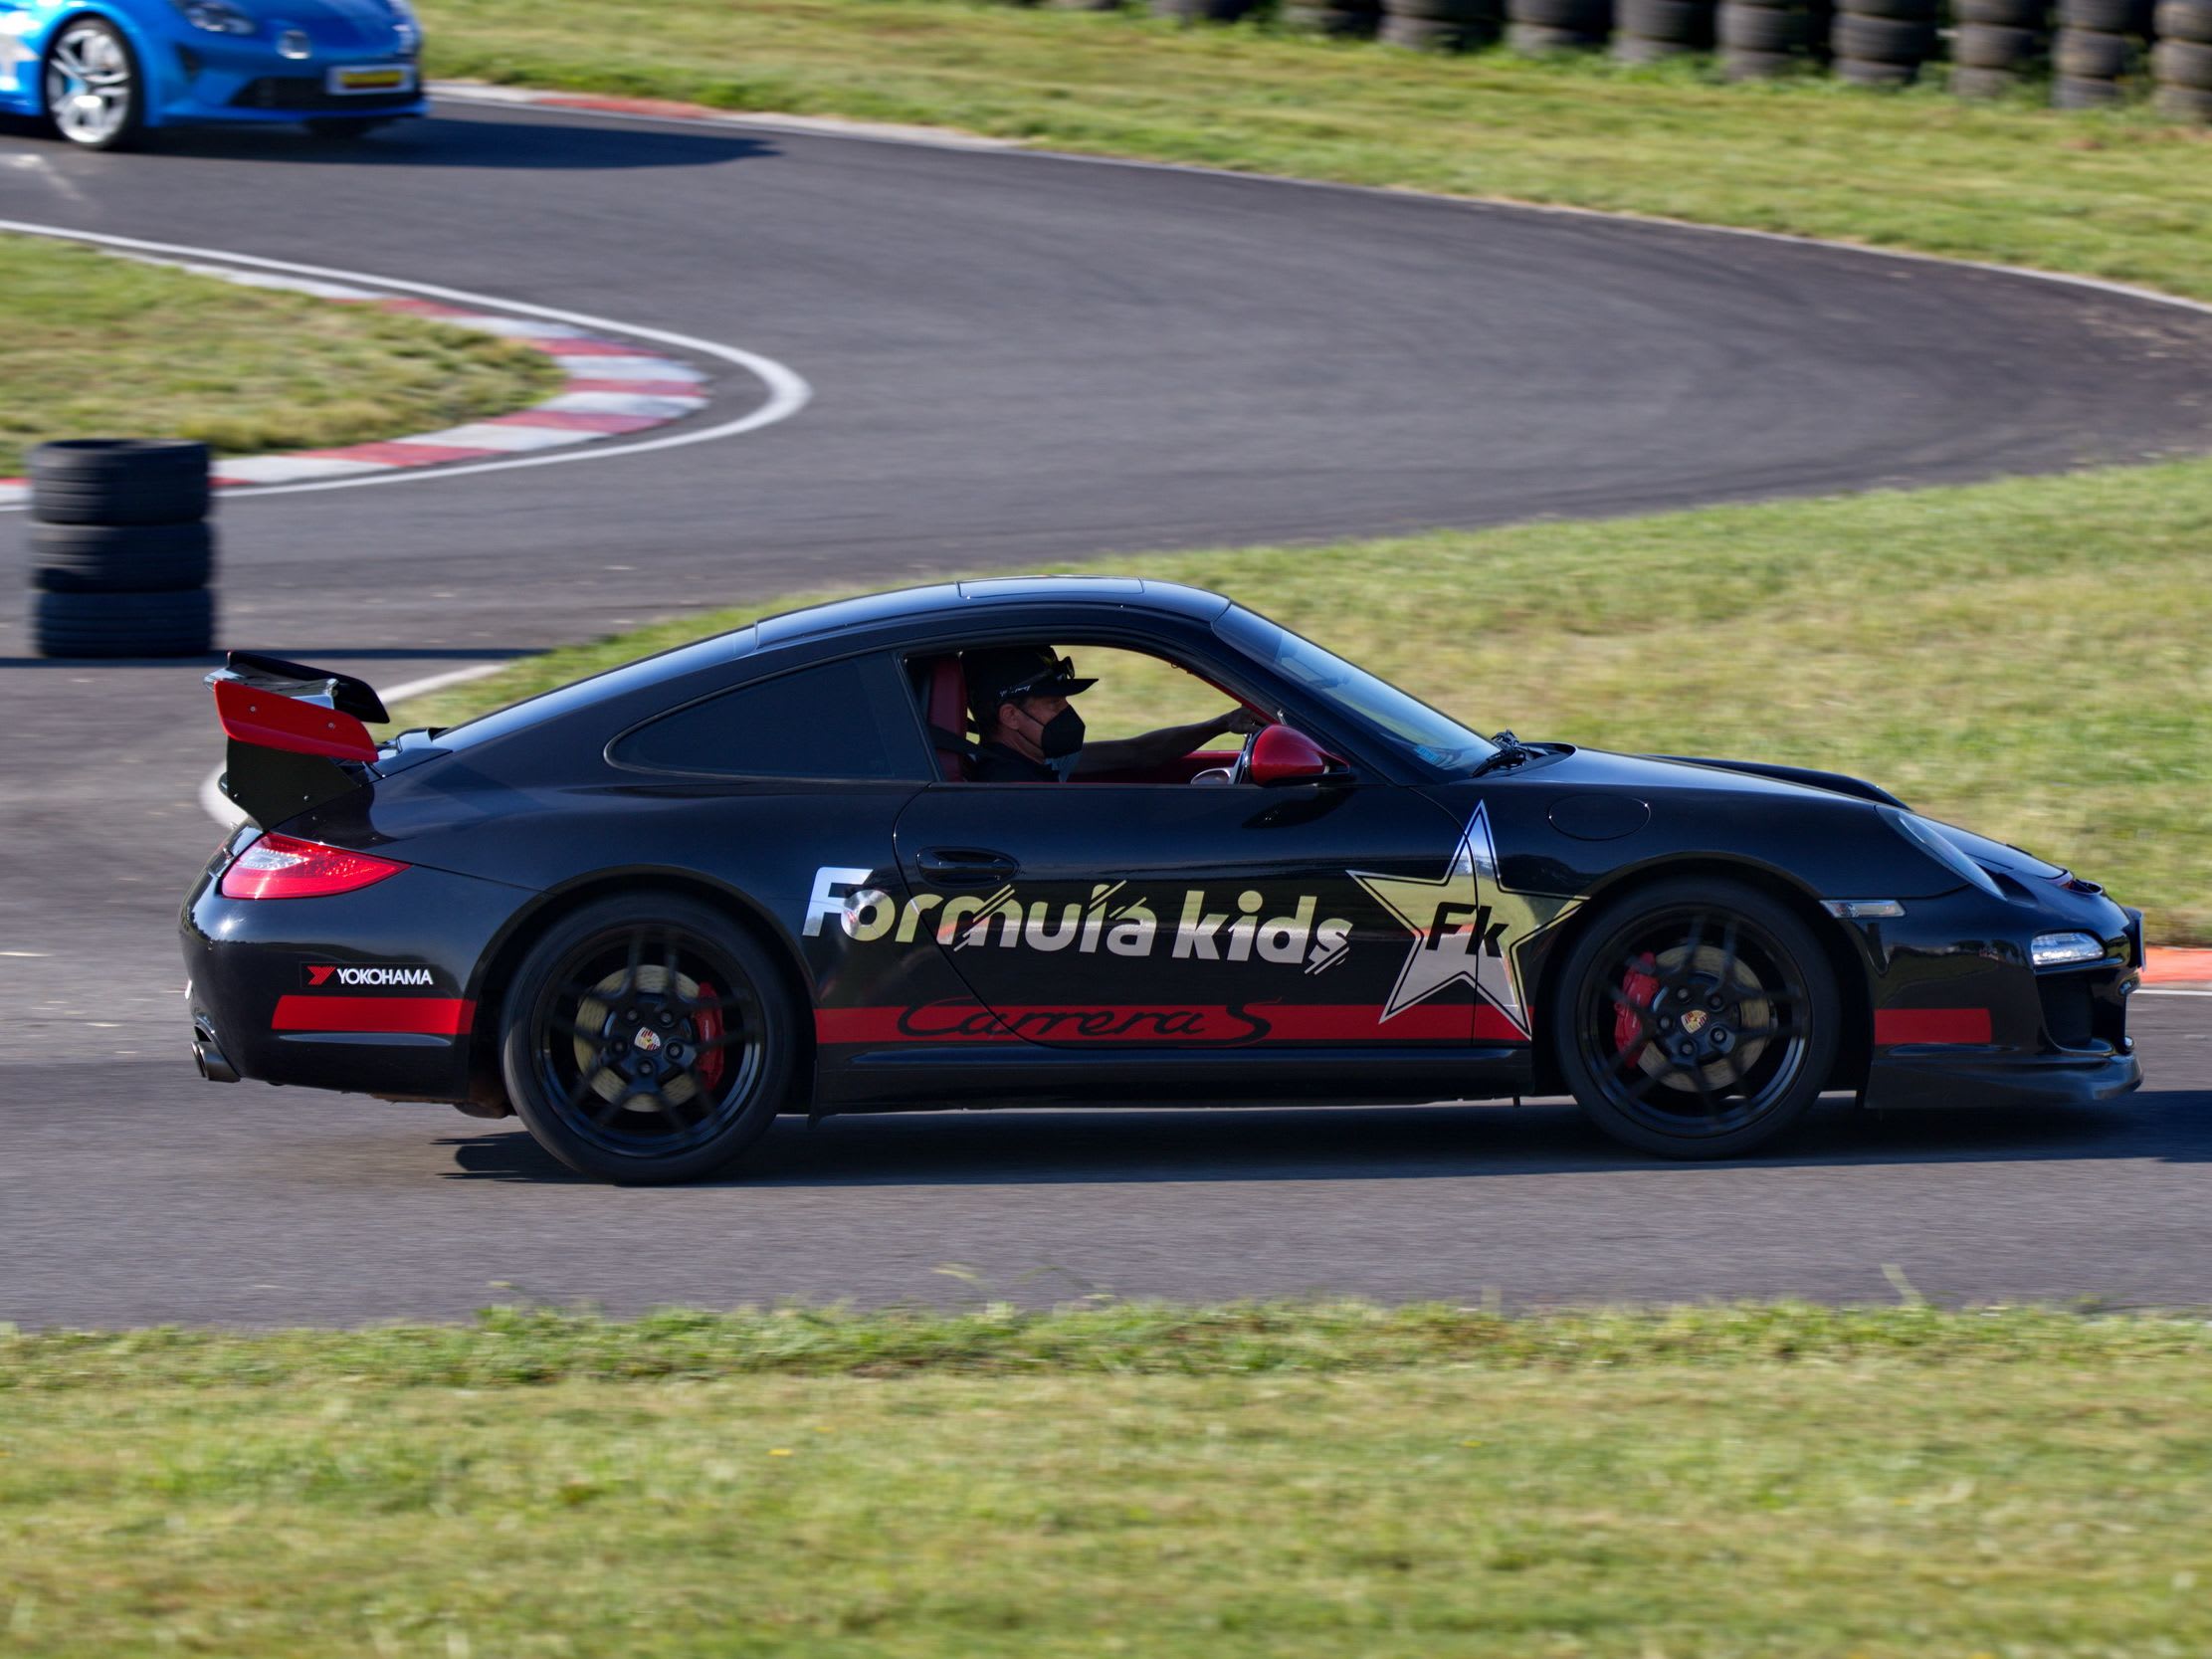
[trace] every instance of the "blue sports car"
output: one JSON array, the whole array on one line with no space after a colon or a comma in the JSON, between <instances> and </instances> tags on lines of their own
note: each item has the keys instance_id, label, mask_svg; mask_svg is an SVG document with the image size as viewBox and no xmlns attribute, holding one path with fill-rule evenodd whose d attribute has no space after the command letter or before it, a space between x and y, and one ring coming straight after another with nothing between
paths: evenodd
<instances>
[{"instance_id":1,"label":"blue sports car","mask_svg":"<svg viewBox=\"0 0 2212 1659\"><path fill-rule=\"evenodd\" d=\"M0 0L0 112L45 116L65 139L95 150L124 147L147 128L178 123L300 121L325 136L355 136L394 118L421 114L426 106L419 69L421 30L407 0Z\"/></svg>"}]
</instances>

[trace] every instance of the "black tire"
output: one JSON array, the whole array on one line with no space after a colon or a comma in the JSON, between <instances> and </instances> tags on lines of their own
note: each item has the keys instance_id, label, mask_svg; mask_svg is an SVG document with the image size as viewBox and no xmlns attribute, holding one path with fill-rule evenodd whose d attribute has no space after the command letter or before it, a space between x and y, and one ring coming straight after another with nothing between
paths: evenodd
<instances>
[{"instance_id":1,"label":"black tire","mask_svg":"<svg viewBox=\"0 0 2212 1659\"><path fill-rule=\"evenodd\" d=\"M2147 22L2148 15L2140 0L2058 0L2057 16L2060 26L2065 29L2099 34L2126 36L2141 33Z\"/></svg>"},{"instance_id":2,"label":"black tire","mask_svg":"<svg viewBox=\"0 0 2212 1659\"><path fill-rule=\"evenodd\" d=\"M2118 36L2068 30L2060 33L2055 39L2053 57L2055 71L2061 78L2089 82L2112 82L2129 73L2136 66L2135 50L2130 42Z\"/></svg>"},{"instance_id":3,"label":"black tire","mask_svg":"<svg viewBox=\"0 0 2212 1659\"><path fill-rule=\"evenodd\" d=\"M507 1098L538 1144L573 1170L624 1184L666 1183L699 1177L723 1167L758 1140L792 1096L800 1071L799 1009L779 965L741 926L707 905L678 895L649 893L595 901L557 921L529 947L504 998L500 1051Z\"/></svg>"},{"instance_id":4,"label":"black tire","mask_svg":"<svg viewBox=\"0 0 2212 1659\"><path fill-rule=\"evenodd\" d=\"M339 141L356 141L364 138L389 123L389 117L375 116L327 116L308 118L302 123L307 131L317 138Z\"/></svg>"},{"instance_id":5,"label":"black tire","mask_svg":"<svg viewBox=\"0 0 2212 1659\"><path fill-rule=\"evenodd\" d=\"M31 527L32 585L54 592L178 592L206 586L212 567L213 535L207 522L133 526L34 522Z\"/></svg>"},{"instance_id":6,"label":"black tire","mask_svg":"<svg viewBox=\"0 0 2212 1659\"><path fill-rule=\"evenodd\" d=\"M1556 1053L1569 1088L1595 1124L1626 1143L1672 1158L1706 1159L1738 1155L1770 1142L1803 1120L1829 1080L1842 1035L1844 1005L1826 956L1809 927L1789 908L1755 888L1726 879L1675 878L1656 882L1610 902L1581 930L1560 971L1558 1005L1550 1014Z\"/></svg>"},{"instance_id":7,"label":"black tire","mask_svg":"<svg viewBox=\"0 0 2212 1659\"><path fill-rule=\"evenodd\" d=\"M2154 96L2154 105L2160 113L2175 119L2212 124L2212 92L2170 86L2158 89Z\"/></svg>"},{"instance_id":8,"label":"black tire","mask_svg":"<svg viewBox=\"0 0 2212 1659\"><path fill-rule=\"evenodd\" d=\"M40 655L51 658L161 658L205 655L211 649L214 617L213 595L204 588L189 591L144 593L42 591L36 595L33 618L34 640Z\"/></svg>"},{"instance_id":9,"label":"black tire","mask_svg":"<svg viewBox=\"0 0 2212 1659\"><path fill-rule=\"evenodd\" d=\"M29 454L33 517L48 522L134 525L189 522L206 518L210 504L208 447L182 440L73 440L41 444Z\"/></svg>"},{"instance_id":10,"label":"black tire","mask_svg":"<svg viewBox=\"0 0 2212 1659\"><path fill-rule=\"evenodd\" d=\"M2111 107L2123 103L2123 94L2115 82L2101 80L2079 80L2059 77L2052 82L2051 99L2054 108L2077 110Z\"/></svg>"},{"instance_id":11,"label":"black tire","mask_svg":"<svg viewBox=\"0 0 2212 1659\"><path fill-rule=\"evenodd\" d=\"M1495 38L1495 26L1488 22L1478 23L1445 22L1426 18L1398 16L1386 13L1382 16L1376 37L1383 44L1415 50L1453 52L1468 50L1488 43Z\"/></svg>"},{"instance_id":12,"label":"black tire","mask_svg":"<svg viewBox=\"0 0 2212 1659\"><path fill-rule=\"evenodd\" d=\"M1541 56L1554 53L1586 51L1604 45L1604 36L1534 24L1509 23L1506 31L1506 43L1509 50L1524 56Z\"/></svg>"},{"instance_id":13,"label":"black tire","mask_svg":"<svg viewBox=\"0 0 2212 1659\"><path fill-rule=\"evenodd\" d=\"M1810 61L1787 52L1757 52L1731 48L1722 55L1723 76L1730 82L1777 79L1794 73Z\"/></svg>"},{"instance_id":14,"label":"black tire","mask_svg":"<svg viewBox=\"0 0 2212 1659\"><path fill-rule=\"evenodd\" d=\"M1495 26L1499 17L1497 0L1384 0L1380 10L1389 17L1454 25L1465 28L1487 28Z\"/></svg>"},{"instance_id":15,"label":"black tire","mask_svg":"<svg viewBox=\"0 0 2212 1659\"><path fill-rule=\"evenodd\" d=\"M2186 41L2212 45L2212 0L2160 0L2154 15L2153 34L2161 41Z\"/></svg>"},{"instance_id":16,"label":"black tire","mask_svg":"<svg viewBox=\"0 0 2212 1659\"><path fill-rule=\"evenodd\" d=\"M42 109L57 135L81 148L98 151L118 151L132 148L143 134L146 95L144 76L127 38L113 25L96 16L70 20L58 29L39 70ZM104 50L113 54L125 78L120 88L120 117L111 128L97 136L77 130L68 112L56 108L57 75L78 49L77 42L97 40L105 43Z\"/></svg>"},{"instance_id":17,"label":"black tire","mask_svg":"<svg viewBox=\"0 0 2212 1659\"><path fill-rule=\"evenodd\" d=\"M2153 77L2160 85L2195 90L2212 90L2212 45L2176 40L2162 40L2152 50Z\"/></svg>"},{"instance_id":18,"label":"black tire","mask_svg":"<svg viewBox=\"0 0 2212 1659\"><path fill-rule=\"evenodd\" d=\"M1205 22L1228 23L1240 20L1255 9L1258 0L1151 0L1151 10L1155 15L1180 19L1187 22Z\"/></svg>"},{"instance_id":19,"label":"black tire","mask_svg":"<svg viewBox=\"0 0 2212 1659\"><path fill-rule=\"evenodd\" d=\"M2032 61L2042 38L2032 29L2002 27L1987 25L1961 26L1953 36L1950 52L1951 63L1962 68L1985 70L2010 70Z\"/></svg>"},{"instance_id":20,"label":"black tire","mask_svg":"<svg viewBox=\"0 0 2212 1659\"><path fill-rule=\"evenodd\" d=\"M1932 25L1938 12L1933 0L1849 0L1848 4L1837 9L1836 19L1846 16L1869 19L1888 20L1913 24Z\"/></svg>"},{"instance_id":21,"label":"black tire","mask_svg":"<svg viewBox=\"0 0 2212 1659\"><path fill-rule=\"evenodd\" d=\"M1280 17L1287 28L1341 38L1371 38L1376 32L1380 21L1379 8L1361 8L1332 5L1305 5L1293 4L1283 7Z\"/></svg>"},{"instance_id":22,"label":"black tire","mask_svg":"<svg viewBox=\"0 0 2212 1659\"><path fill-rule=\"evenodd\" d=\"M1962 25L1970 25L2043 30L2048 23L2048 9L2043 0L1954 0L1952 11L1955 21Z\"/></svg>"},{"instance_id":23,"label":"black tire","mask_svg":"<svg viewBox=\"0 0 2212 1659\"><path fill-rule=\"evenodd\" d=\"M1697 54L1707 49L1698 45L1675 41L1653 40L1623 34L1613 37L1610 53L1614 61L1630 66L1669 61Z\"/></svg>"},{"instance_id":24,"label":"black tire","mask_svg":"<svg viewBox=\"0 0 2212 1659\"><path fill-rule=\"evenodd\" d=\"M2024 77L2012 70L1953 67L1948 88L1954 96L1964 99L1997 99L2009 97L2025 85Z\"/></svg>"},{"instance_id":25,"label":"black tire","mask_svg":"<svg viewBox=\"0 0 2212 1659\"><path fill-rule=\"evenodd\" d=\"M1614 10L1609 0L1507 0L1505 11L1508 23L1570 33L1581 37L1602 38L1611 31Z\"/></svg>"},{"instance_id":26,"label":"black tire","mask_svg":"<svg viewBox=\"0 0 2212 1659\"><path fill-rule=\"evenodd\" d=\"M1832 72L1838 79L1857 86L1873 89L1895 89L1912 85L1917 81L1920 69L1918 64L1844 59L1839 57L1832 62Z\"/></svg>"},{"instance_id":27,"label":"black tire","mask_svg":"<svg viewBox=\"0 0 2212 1659\"><path fill-rule=\"evenodd\" d=\"M1831 38L1838 63L1838 73L1856 79L1844 66L1847 61L1857 65L1915 67L1930 55L1935 44L1934 31L1927 23L1838 13ZM1890 78L1877 75L1875 80L1886 81Z\"/></svg>"},{"instance_id":28,"label":"black tire","mask_svg":"<svg viewBox=\"0 0 2212 1659\"><path fill-rule=\"evenodd\" d=\"M1787 55L1805 43L1805 21L1802 14L1792 10L1723 2L1717 9L1718 41L1732 54Z\"/></svg>"},{"instance_id":29,"label":"black tire","mask_svg":"<svg viewBox=\"0 0 2212 1659\"><path fill-rule=\"evenodd\" d=\"M1617 17L1619 34L1644 41L1696 47L1709 45L1713 38L1713 6L1701 0L1618 0Z\"/></svg>"}]
</instances>

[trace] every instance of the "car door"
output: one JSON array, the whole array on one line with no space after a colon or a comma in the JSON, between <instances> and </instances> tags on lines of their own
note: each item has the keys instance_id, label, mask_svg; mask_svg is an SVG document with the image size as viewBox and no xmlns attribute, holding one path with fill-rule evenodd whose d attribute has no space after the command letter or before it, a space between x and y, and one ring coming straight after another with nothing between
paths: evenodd
<instances>
[{"instance_id":1,"label":"car door","mask_svg":"<svg viewBox=\"0 0 2212 1659\"><path fill-rule=\"evenodd\" d=\"M1381 780L1285 784L931 784L906 803L894 833L914 919L907 936L933 938L969 996L905 1014L913 1035L1013 1036L1044 1047L1357 1044L1451 1048L1522 1036L1481 992L1484 918L1466 900L1467 827L1417 790Z\"/></svg>"}]
</instances>

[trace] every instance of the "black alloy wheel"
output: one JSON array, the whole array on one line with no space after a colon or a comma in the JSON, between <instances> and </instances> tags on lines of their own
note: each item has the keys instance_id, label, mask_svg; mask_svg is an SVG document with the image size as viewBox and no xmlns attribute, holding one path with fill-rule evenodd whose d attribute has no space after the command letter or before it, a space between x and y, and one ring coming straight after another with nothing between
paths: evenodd
<instances>
[{"instance_id":1,"label":"black alloy wheel","mask_svg":"<svg viewBox=\"0 0 2212 1659\"><path fill-rule=\"evenodd\" d=\"M1581 934L1563 967L1556 1041L1567 1082L1586 1113L1610 1135L1640 1148L1676 1158L1707 1159L1740 1154L1771 1141L1801 1121L1828 1082L1840 1038L1841 1004L1833 971L1810 928L1785 906L1746 884L1679 878L1644 888L1607 907Z\"/></svg>"},{"instance_id":2,"label":"black alloy wheel","mask_svg":"<svg viewBox=\"0 0 2212 1659\"><path fill-rule=\"evenodd\" d=\"M772 958L731 920L704 905L672 895L598 901L560 920L531 947L504 1001L501 1059L510 1102L537 1142L580 1173L625 1183L659 1183L693 1178L725 1165L763 1134L791 1093L799 1059L793 1000Z\"/></svg>"}]
</instances>

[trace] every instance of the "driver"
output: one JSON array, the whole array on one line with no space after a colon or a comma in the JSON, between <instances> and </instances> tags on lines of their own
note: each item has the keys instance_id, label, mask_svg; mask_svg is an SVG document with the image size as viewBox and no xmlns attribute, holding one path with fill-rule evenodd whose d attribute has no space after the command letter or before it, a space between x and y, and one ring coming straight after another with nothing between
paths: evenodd
<instances>
[{"instance_id":1,"label":"driver","mask_svg":"<svg viewBox=\"0 0 2212 1659\"><path fill-rule=\"evenodd\" d=\"M962 665L971 720L981 736L970 773L976 781L1065 781L1075 773L1114 770L1146 770L1171 763L1222 733L1251 734L1266 723L1239 707L1214 720L1159 729L1125 738L1086 743L1084 722L1068 700L1096 685L1096 679L1076 677L1072 660L1043 645L976 649L963 654Z\"/></svg>"}]
</instances>

